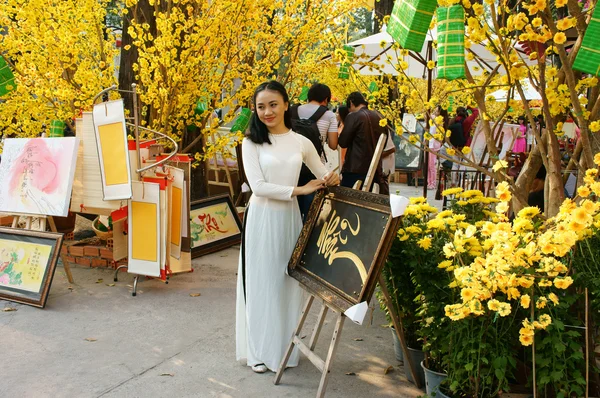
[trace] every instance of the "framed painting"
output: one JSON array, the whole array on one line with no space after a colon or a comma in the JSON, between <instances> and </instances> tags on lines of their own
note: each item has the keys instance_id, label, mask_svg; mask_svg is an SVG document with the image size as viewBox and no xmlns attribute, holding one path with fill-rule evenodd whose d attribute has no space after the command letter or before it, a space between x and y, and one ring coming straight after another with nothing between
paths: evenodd
<instances>
[{"instance_id":1,"label":"framed painting","mask_svg":"<svg viewBox=\"0 0 600 398\"><path fill-rule=\"evenodd\" d=\"M12 301L30 305L41 308L45 306L61 248L63 240L63 234L8 228L0 228L0 299Z\"/></svg>"},{"instance_id":2,"label":"framed painting","mask_svg":"<svg viewBox=\"0 0 600 398\"><path fill-rule=\"evenodd\" d=\"M418 146L410 144L408 140L412 132L413 133L418 134L420 142L422 142L424 134L423 121L418 121L411 115L405 113L403 121L404 132L401 137L396 134L392 134L394 144L396 149L395 156L395 167L396 171L415 171L421 169L423 158L423 153Z\"/></svg>"},{"instance_id":3,"label":"framed painting","mask_svg":"<svg viewBox=\"0 0 600 398\"><path fill-rule=\"evenodd\" d=\"M370 300L399 226L400 218L392 218L389 197L342 187L334 187L319 192L313 202L288 266L289 275L295 278L311 292L342 312L359 303Z\"/></svg>"},{"instance_id":4,"label":"framed painting","mask_svg":"<svg viewBox=\"0 0 600 398\"><path fill-rule=\"evenodd\" d=\"M236 210L229 195L228 194L209 197L201 200L191 202L190 221L191 245L192 257L197 257L226 248L241 242L242 225Z\"/></svg>"}]
</instances>

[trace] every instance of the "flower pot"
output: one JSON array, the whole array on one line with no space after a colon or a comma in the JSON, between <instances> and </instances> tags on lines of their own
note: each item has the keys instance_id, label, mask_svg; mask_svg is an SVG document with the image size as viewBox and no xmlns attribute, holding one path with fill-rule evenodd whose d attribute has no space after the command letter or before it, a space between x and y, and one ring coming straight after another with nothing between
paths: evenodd
<instances>
[{"instance_id":1,"label":"flower pot","mask_svg":"<svg viewBox=\"0 0 600 398\"><path fill-rule=\"evenodd\" d=\"M423 360L420 364L424 372L425 378L425 383L426 391L427 395L434 397L446 396L439 391L439 385L447 378L447 374L437 372L427 369L424 364Z\"/></svg>"},{"instance_id":2,"label":"flower pot","mask_svg":"<svg viewBox=\"0 0 600 398\"><path fill-rule=\"evenodd\" d=\"M402 347L399 339L397 335L394 327L391 327L390 331L391 330L393 338L393 344L396 360L400 362L403 362L404 358Z\"/></svg>"},{"instance_id":3,"label":"flower pot","mask_svg":"<svg viewBox=\"0 0 600 398\"><path fill-rule=\"evenodd\" d=\"M421 386L425 385L425 375L422 367L418 365L426 358L423 351L419 349L415 349L408 347L408 352L411 358L412 362L415 367L415 372ZM406 360L404 364L404 369L405 375L408 381L414 384L416 384L409 369L409 365Z\"/></svg>"}]
</instances>

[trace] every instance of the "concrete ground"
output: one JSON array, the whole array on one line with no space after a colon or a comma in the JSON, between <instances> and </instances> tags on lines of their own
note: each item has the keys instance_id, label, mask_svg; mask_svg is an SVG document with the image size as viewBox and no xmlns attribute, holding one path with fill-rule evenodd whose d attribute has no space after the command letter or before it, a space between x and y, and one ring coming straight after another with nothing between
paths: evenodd
<instances>
[{"instance_id":1,"label":"concrete ground","mask_svg":"<svg viewBox=\"0 0 600 398\"><path fill-rule=\"evenodd\" d=\"M255 374L247 367L235 360L235 289L239 249L235 247L196 259L193 263L194 272L176 275L166 284L156 280L143 280L138 286L138 297L131 297L133 276L122 272L115 284L111 270L72 267L75 283L69 285L62 266L57 267L46 308L42 309L0 300L0 366L2 377L0 384L0 397L315 397L320 377L319 371L303 356L299 367L286 370L280 386L273 385L274 373ZM407 382L401 364L395 360L390 329L384 326L386 319L377 307L372 323L359 326L346 321L327 390L327 397L418 397L424 393ZM316 351L324 358L332 334L334 318L329 314ZM314 306L305 333L309 337L319 306ZM420 195L419 189L401 186L401 194L407 196Z\"/></svg>"}]
</instances>

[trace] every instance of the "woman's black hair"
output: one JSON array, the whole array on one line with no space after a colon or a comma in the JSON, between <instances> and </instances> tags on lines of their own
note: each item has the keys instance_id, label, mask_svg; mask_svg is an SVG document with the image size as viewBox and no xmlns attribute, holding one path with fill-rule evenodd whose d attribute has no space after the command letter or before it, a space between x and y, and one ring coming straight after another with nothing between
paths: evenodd
<instances>
[{"instance_id":1,"label":"woman's black hair","mask_svg":"<svg viewBox=\"0 0 600 398\"><path fill-rule=\"evenodd\" d=\"M266 143L271 144L269 137L269 131L267 127L259 118L255 108L255 112L252 115L250 123L250 132L247 137L253 142L257 144L261 144ZM253 96L253 103L256 109L256 98L259 93L266 90L277 92L283 97L284 103L289 103L289 97L285 88L282 84L273 80L271 81L265 82L259 85L256 89ZM284 123L286 127L290 128L292 127L291 120L291 113L288 106L288 110L284 114Z\"/></svg>"},{"instance_id":2,"label":"woman's black hair","mask_svg":"<svg viewBox=\"0 0 600 398\"><path fill-rule=\"evenodd\" d=\"M344 123L346 117L349 113L349 111L348 107L344 105L340 105L338 108L337 113L339 114L341 122Z\"/></svg>"},{"instance_id":3,"label":"woman's black hair","mask_svg":"<svg viewBox=\"0 0 600 398\"><path fill-rule=\"evenodd\" d=\"M347 98L346 104L349 109L352 104L356 107L360 106L361 104L367 106L368 108L368 103L360 92L352 92Z\"/></svg>"}]
</instances>

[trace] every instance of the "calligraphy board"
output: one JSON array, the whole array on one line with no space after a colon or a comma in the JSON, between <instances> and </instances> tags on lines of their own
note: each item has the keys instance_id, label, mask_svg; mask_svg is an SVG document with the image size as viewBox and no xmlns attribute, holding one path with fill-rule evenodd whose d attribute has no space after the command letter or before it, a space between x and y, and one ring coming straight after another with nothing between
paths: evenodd
<instances>
[{"instance_id":1,"label":"calligraphy board","mask_svg":"<svg viewBox=\"0 0 600 398\"><path fill-rule=\"evenodd\" d=\"M4 140L2 159L0 166L0 212L58 216L66 217L68 213L77 157L78 145L78 138L73 137L65 138L13 138Z\"/></svg>"},{"instance_id":2,"label":"calligraphy board","mask_svg":"<svg viewBox=\"0 0 600 398\"><path fill-rule=\"evenodd\" d=\"M312 204L308 216L289 263L289 274L303 284L308 290L322 298L327 302L342 311L361 302L370 300L382 269L399 226L400 218L392 218L388 196L364 192L342 187L335 187L318 192Z\"/></svg>"},{"instance_id":3,"label":"calligraphy board","mask_svg":"<svg viewBox=\"0 0 600 398\"><path fill-rule=\"evenodd\" d=\"M196 257L223 249L239 243L241 239L242 225L236 210L229 195L225 194L211 197L197 201L191 203L190 220L191 245L192 257Z\"/></svg>"},{"instance_id":4,"label":"calligraphy board","mask_svg":"<svg viewBox=\"0 0 600 398\"><path fill-rule=\"evenodd\" d=\"M49 233L36 231L7 228L0 228L0 299L10 300L43 308L45 305L63 240L63 234Z\"/></svg>"}]
</instances>

